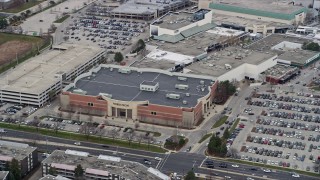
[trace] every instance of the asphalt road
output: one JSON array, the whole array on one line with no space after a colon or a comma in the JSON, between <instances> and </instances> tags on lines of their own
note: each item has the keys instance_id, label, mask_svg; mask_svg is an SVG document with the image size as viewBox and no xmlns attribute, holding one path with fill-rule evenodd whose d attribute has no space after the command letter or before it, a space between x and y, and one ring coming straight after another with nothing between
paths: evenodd
<instances>
[{"instance_id":1,"label":"asphalt road","mask_svg":"<svg viewBox=\"0 0 320 180\"><path fill-rule=\"evenodd\" d=\"M52 150L59 149L61 150L70 149L88 152L93 155L99 155L101 154L121 157L122 159L142 163L144 159L149 159L152 163L151 167L157 168L164 173L168 174L175 172L179 175L183 175L193 168L196 173L206 174L211 175L209 174L217 173L220 177L229 176L233 179L245 179L250 176L254 178L254 179L258 179L266 175L267 178L276 179L290 179L293 177L287 172L283 172L281 171L269 173L265 173L261 170L255 171L253 172L248 169L254 166L242 165L238 168L231 167L232 163L226 162L229 168L219 168L218 164L224 161L214 159L215 164L215 168L213 169L206 168L203 164L207 157L201 154L180 152L179 153L165 154L144 151L112 146L104 147L100 144L82 142L80 146L76 147L73 145L75 141L64 139L43 136L32 133L20 132L21 131L6 130L9 132L3 137L9 137L20 138L22 142L24 139L31 140L37 139L39 141L44 141L53 142L57 145L36 144L40 150L54 151ZM301 178L305 180L318 179L316 178L307 177L301 175ZM159 162L153 158L155 157L161 157L163 160Z\"/></svg>"}]
</instances>

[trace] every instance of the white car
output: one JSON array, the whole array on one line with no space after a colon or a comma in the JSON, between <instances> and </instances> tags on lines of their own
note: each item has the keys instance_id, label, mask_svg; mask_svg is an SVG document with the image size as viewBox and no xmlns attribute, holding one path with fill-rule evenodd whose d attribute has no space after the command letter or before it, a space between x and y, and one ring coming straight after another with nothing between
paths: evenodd
<instances>
[{"instance_id":1,"label":"white car","mask_svg":"<svg viewBox=\"0 0 320 180\"><path fill-rule=\"evenodd\" d=\"M292 174L292 177L299 178L301 176L298 174Z\"/></svg>"},{"instance_id":2,"label":"white car","mask_svg":"<svg viewBox=\"0 0 320 180\"><path fill-rule=\"evenodd\" d=\"M233 164L232 167L238 168L239 166L240 165Z\"/></svg>"},{"instance_id":3,"label":"white car","mask_svg":"<svg viewBox=\"0 0 320 180\"><path fill-rule=\"evenodd\" d=\"M269 173L272 171L269 169L263 169L264 172Z\"/></svg>"},{"instance_id":4,"label":"white car","mask_svg":"<svg viewBox=\"0 0 320 180\"><path fill-rule=\"evenodd\" d=\"M253 178L249 177L247 177L247 180L255 180Z\"/></svg>"},{"instance_id":5,"label":"white car","mask_svg":"<svg viewBox=\"0 0 320 180\"><path fill-rule=\"evenodd\" d=\"M75 142L74 144L78 146L82 145L81 144L80 142Z\"/></svg>"},{"instance_id":6,"label":"white car","mask_svg":"<svg viewBox=\"0 0 320 180\"><path fill-rule=\"evenodd\" d=\"M159 157L155 157L155 161L156 160L160 161L162 159Z\"/></svg>"}]
</instances>

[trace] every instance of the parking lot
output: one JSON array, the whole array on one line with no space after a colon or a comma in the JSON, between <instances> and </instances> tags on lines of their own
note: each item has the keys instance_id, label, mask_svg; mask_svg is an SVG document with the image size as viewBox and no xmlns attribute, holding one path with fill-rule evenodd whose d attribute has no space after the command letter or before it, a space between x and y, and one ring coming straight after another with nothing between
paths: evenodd
<instances>
[{"instance_id":1,"label":"parking lot","mask_svg":"<svg viewBox=\"0 0 320 180\"><path fill-rule=\"evenodd\" d=\"M240 121L239 128L245 130L239 130L239 138L235 137L231 147L237 148L241 159L253 162L296 169L315 172L320 171L313 166L318 161L320 149L320 114L320 103L318 95L300 93L286 93L281 95L265 92L259 92L259 94L254 94L250 97L246 98L247 104L244 109L242 115L248 119L248 121Z\"/></svg>"},{"instance_id":2,"label":"parking lot","mask_svg":"<svg viewBox=\"0 0 320 180\"><path fill-rule=\"evenodd\" d=\"M73 42L88 44L95 44L102 48L104 48L111 52L116 51L123 50L132 45L132 40L134 39L139 40L141 33L144 33L148 27L146 22L142 22L130 20L112 19L108 18L104 18L93 16L83 15L85 16L72 17L72 22L68 26L61 30L62 33L64 33L64 39L68 39L68 41Z\"/></svg>"}]
</instances>

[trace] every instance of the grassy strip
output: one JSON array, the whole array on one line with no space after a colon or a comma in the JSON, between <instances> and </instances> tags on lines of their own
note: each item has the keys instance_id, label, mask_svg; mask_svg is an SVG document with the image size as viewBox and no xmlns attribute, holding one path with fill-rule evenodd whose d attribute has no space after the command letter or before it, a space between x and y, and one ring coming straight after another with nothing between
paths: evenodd
<instances>
[{"instance_id":1,"label":"grassy strip","mask_svg":"<svg viewBox=\"0 0 320 180\"><path fill-rule=\"evenodd\" d=\"M18 62L11 60L10 63L5 64L1 66L0 70L0 74L16 66L16 65L21 63L28 59L33 57L37 55L38 54L38 50L37 49L33 49L31 50L27 53L23 55L24 56L18 58ZM42 41L42 45L39 49L39 51L40 51L45 48L49 46L50 44L51 38L53 37L51 37L47 39L43 42ZM1 38L0 45L2 40L1 37L2 32L0 35L0 40ZM7 35L10 36L10 34Z\"/></svg>"},{"instance_id":2,"label":"grassy strip","mask_svg":"<svg viewBox=\"0 0 320 180\"><path fill-rule=\"evenodd\" d=\"M0 11L0 12L13 13L17 13L23 11L39 4L43 2L44 1L31 1L33 2L28 2L21 5L17 7L7 9L3 10Z\"/></svg>"},{"instance_id":3,"label":"grassy strip","mask_svg":"<svg viewBox=\"0 0 320 180\"><path fill-rule=\"evenodd\" d=\"M66 15L62 17L53 22L54 23L61 23L65 21L66 19L70 17L70 15Z\"/></svg>"},{"instance_id":4,"label":"grassy strip","mask_svg":"<svg viewBox=\"0 0 320 180\"><path fill-rule=\"evenodd\" d=\"M20 41L24 41L29 42L35 44L40 43L43 39L39 37L30 36L24 35L15 34L5 33L0 33L0 45L9 41L13 41L15 40Z\"/></svg>"},{"instance_id":5,"label":"grassy strip","mask_svg":"<svg viewBox=\"0 0 320 180\"><path fill-rule=\"evenodd\" d=\"M224 116L218 120L212 127L212 129L215 128L219 127L225 123L228 118L228 116Z\"/></svg>"},{"instance_id":6,"label":"grassy strip","mask_svg":"<svg viewBox=\"0 0 320 180\"><path fill-rule=\"evenodd\" d=\"M43 135L61 138L74 140L77 141L86 141L94 143L105 144L123 147L128 148L143 150L161 153L163 153L167 151L157 146L144 144L140 144L132 141L130 145L127 141L125 141L117 139L114 140L110 138L101 137L90 135L89 137L83 134L74 133L63 131L58 131L56 134L54 130L39 128L29 126L21 125L13 124L4 123L0 122L1 127L4 128L34 133L37 132Z\"/></svg>"},{"instance_id":7,"label":"grassy strip","mask_svg":"<svg viewBox=\"0 0 320 180\"><path fill-rule=\"evenodd\" d=\"M198 143L202 143L204 141L208 138L212 136L212 133L211 133L204 135L198 142Z\"/></svg>"},{"instance_id":8,"label":"grassy strip","mask_svg":"<svg viewBox=\"0 0 320 180\"><path fill-rule=\"evenodd\" d=\"M233 159L225 159L230 162L234 162L248 165L257 166L266 168L271 169L280 170L290 172L295 172L299 174L308 175L306 176L320 177L320 174L318 174L310 172L298 170L293 169L289 168L284 168L284 167L268 165L259 163L245 161Z\"/></svg>"},{"instance_id":9,"label":"grassy strip","mask_svg":"<svg viewBox=\"0 0 320 180\"><path fill-rule=\"evenodd\" d=\"M232 126L229 131L230 133L231 134L235 129L239 123L240 122L240 118L237 118L233 125Z\"/></svg>"}]
</instances>

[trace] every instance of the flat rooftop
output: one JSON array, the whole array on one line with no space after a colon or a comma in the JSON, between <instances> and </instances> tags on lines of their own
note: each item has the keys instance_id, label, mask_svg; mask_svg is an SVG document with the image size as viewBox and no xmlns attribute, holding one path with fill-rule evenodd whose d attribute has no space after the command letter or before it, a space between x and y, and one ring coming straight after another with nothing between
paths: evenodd
<instances>
[{"instance_id":1,"label":"flat rooftop","mask_svg":"<svg viewBox=\"0 0 320 180\"><path fill-rule=\"evenodd\" d=\"M0 179L2 180L6 180L8 176L9 172L10 171L0 171Z\"/></svg>"},{"instance_id":2,"label":"flat rooftop","mask_svg":"<svg viewBox=\"0 0 320 180\"><path fill-rule=\"evenodd\" d=\"M222 24L238 26L243 27L250 27L254 25L265 25L268 27L285 28L290 27L292 26L284 23L283 23L268 21L259 20L246 18L236 16L232 16L221 14L214 14L213 17L213 22L214 22L218 25L222 25Z\"/></svg>"},{"instance_id":3,"label":"flat rooftop","mask_svg":"<svg viewBox=\"0 0 320 180\"><path fill-rule=\"evenodd\" d=\"M280 78L286 75L287 74L292 72L298 69L297 67L281 65L282 64L278 64L270 68L263 72L264 75L273 77L278 78Z\"/></svg>"},{"instance_id":4,"label":"flat rooftop","mask_svg":"<svg viewBox=\"0 0 320 180\"><path fill-rule=\"evenodd\" d=\"M0 156L0 160L9 161L13 158L17 159L18 161L23 160L26 156L30 154L37 149L35 148L37 147L32 147L27 144L12 142L8 141L4 141L0 140L0 152L1 152Z\"/></svg>"},{"instance_id":5,"label":"flat rooftop","mask_svg":"<svg viewBox=\"0 0 320 180\"><path fill-rule=\"evenodd\" d=\"M65 151L55 150L49 157L42 161L42 164L55 164L55 166L59 166L69 168L75 168L80 163L85 172L88 171L101 174L101 173L106 174L112 174L121 175L121 179L135 179L156 180L160 178L148 172L148 168L139 163L124 160L120 160L120 162L98 158L97 156L93 156L87 157L70 154L65 153Z\"/></svg>"},{"instance_id":6,"label":"flat rooftop","mask_svg":"<svg viewBox=\"0 0 320 180\"><path fill-rule=\"evenodd\" d=\"M293 62L300 64L305 64L306 60L307 60L319 54L319 52L306 50L301 50L298 49L294 50L286 51L278 56L278 59L285 60Z\"/></svg>"},{"instance_id":7,"label":"flat rooftop","mask_svg":"<svg viewBox=\"0 0 320 180\"><path fill-rule=\"evenodd\" d=\"M208 76L218 77L227 72L230 71L225 68L225 64L229 64L233 69L245 63L257 65L277 55L272 52L259 52L251 50L244 49L240 47L236 46L231 46L220 51L216 51L212 54L207 57L206 60L202 60L194 63L184 69L187 73L195 74L210 75Z\"/></svg>"},{"instance_id":8,"label":"flat rooftop","mask_svg":"<svg viewBox=\"0 0 320 180\"><path fill-rule=\"evenodd\" d=\"M213 3L227 5L234 6L242 8L258 10L276 13L286 14L290 14L295 12L303 8L304 7L290 4L289 3L293 1L291 0L280 0L282 1L276 0L213 0Z\"/></svg>"},{"instance_id":9,"label":"flat rooftop","mask_svg":"<svg viewBox=\"0 0 320 180\"><path fill-rule=\"evenodd\" d=\"M89 79L90 78L85 77L77 81L75 85L76 88L87 92L87 95L97 96L101 93L111 94L113 99L125 101L148 101L152 104L156 104L168 106L193 108L198 103L198 99L203 97L209 93L208 87L211 86L212 79L208 78L207 79L188 77L186 81L180 81L176 75L171 76L160 72L146 72L140 73L132 69L130 74L119 73L117 68L103 67ZM159 88L156 92L140 91L140 84L144 81L159 82ZM175 84L182 84L187 85L190 87L185 90L176 89ZM180 94L180 99L171 99L166 97L167 94ZM205 81L203 85L199 84L201 80ZM187 101L187 104L184 104L183 101ZM67 91L72 91L75 89L70 89ZM188 92L190 96L186 95Z\"/></svg>"},{"instance_id":10,"label":"flat rooftop","mask_svg":"<svg viewBox=\"0 0 320 180\"><path fill-rule=\"evenodd\" d=\"M130 0L122 4L118 7L112 10L112 12L122 13L135 14L153 14L158 10L162 10L169 7L166 6L168 6L180 3L187 0L178 0L174 1L168 0Z\"/></svg>"},{"instance_id":11,"label":"flat rooftop","mask_svg":"<svg viewBox=\"0 0 320 180\"><path fill-rule=\"evenodd\" d=\"M179 29L188 25L194 23L193 18L193 13L186 12L182 12L176 13L172 12L167 14L163 17L161 18L162 22L157 24L159 27L172 30Z\"/></svg>"},{"instance_id":12,"label":"flat rooftop","mask_svg":"<svg viewBox=\"0 0 320 180\"><path fill-rule=\"evenodd\" d=\"M304 43L311 42L311 40L300 37L296 37L284 34L272 34L268 36L255 42L246 47L248 48L256 51L265 52L270 51L272 47L280 43L285 41L302 44Z\"/></svg>"},{"instance_id":13,"label":"flat rooftop","mask_svg":"<svg viewBox=\"0 0 320 180\"><path fill-rule=\"evenodd\" d=\"M86 46L71 44L65 44L59 47L67 50L50 50L30 59L10 70L0 76L0 84L1 90L5 90L17 92L21 92L33 94L39 94L46 90L55 83L59 81L59 79L55 78L55 74L61 74L70 72L79 66L85 63L92 58L103 51L103 50L97 47L91 46Z\"/></svg>"}]
</instances>

